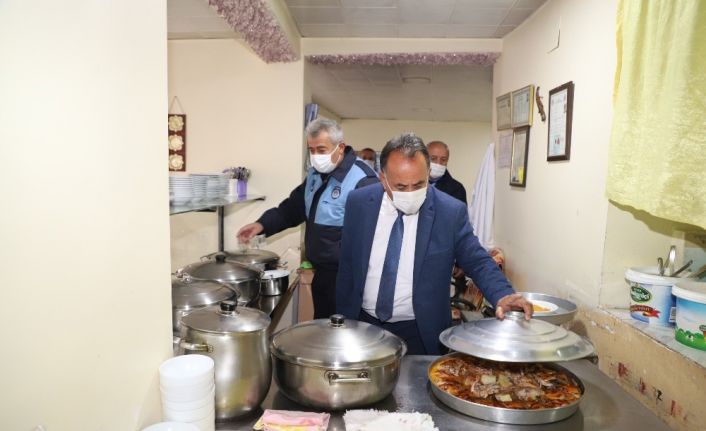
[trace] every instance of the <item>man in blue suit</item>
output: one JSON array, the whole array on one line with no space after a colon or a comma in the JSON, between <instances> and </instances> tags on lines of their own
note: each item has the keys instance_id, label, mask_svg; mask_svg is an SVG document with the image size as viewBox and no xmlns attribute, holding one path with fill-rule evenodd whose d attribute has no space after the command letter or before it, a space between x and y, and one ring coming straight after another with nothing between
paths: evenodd
<instances>
[{"instance_id":1,"label":"man in blue suit","mask_svg":"<svg viewBox=\"0 0 706 431\"><path fill-rule=\"evenodd\" d=\"M532 304L516 293L490 256L480 245L471 228L466 206L461 202L428 186L430 162L429 154L422 140L413 134L404 134L389 141L381 153L381 182L351 192L346 205L336 289L336 311L347 317L378 325L405 339L410 354L440 354L439 334L451 324L449 300L451 272L455 261L473 280L496 310L497 317L502 319L506 310L523 309L527 319L532 315Z\"/></svg>"}]
</instances>

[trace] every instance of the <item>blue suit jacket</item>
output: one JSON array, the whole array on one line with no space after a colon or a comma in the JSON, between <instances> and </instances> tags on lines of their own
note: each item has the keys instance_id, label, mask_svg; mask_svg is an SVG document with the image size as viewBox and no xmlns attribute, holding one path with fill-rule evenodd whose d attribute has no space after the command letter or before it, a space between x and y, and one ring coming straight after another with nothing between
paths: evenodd
<instances>
[{"instance_id":1,"label":"blue suit jacket","mask_svg":"<svg viewBox=\"0 0 706 431\"><path fill-rule=\"evenodd\" d=\"M481 246L472 231L466 206L458 200L438 191L433 187L428 187L426 199L419 212L415 249L413 283L413 307L421 337L427 351L431 354L439 354L438 335L451 324L449 293L451 276L454 260L472 278L484 295L494 306L501 297L515 292L493 260ZM362 305L363 293L376 226L384 191L380 183L358 189L350 193L347 202L342 237L338 276L336 286L337 312L357 321Z\"/></svg>"}]
</instances>

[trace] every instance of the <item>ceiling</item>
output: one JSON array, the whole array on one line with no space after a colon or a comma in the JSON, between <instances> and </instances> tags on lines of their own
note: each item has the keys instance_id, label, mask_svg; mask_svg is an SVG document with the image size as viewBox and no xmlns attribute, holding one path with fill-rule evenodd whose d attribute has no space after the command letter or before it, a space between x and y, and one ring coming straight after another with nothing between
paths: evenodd
<instances>
[{"instance_id":1,"label":"ceiling","mask_svg":"<svg viewBox=\"0 0 706 431\"><path fill-rule=\"evenodd\" d=\"M547 0L285 0L302 37L375 37L432 38L501 38L520 24Z\"/></svg>"},{"instance_id":2,"label":"ceiling","mask_svg":"<svg viewBox=\"0 0 706 431\"><path fill-rule=\"evenodd\" d=\"M492 68L481 66L420 66L412 65L390 66L330 65L311 65L309 77L313 100L325 106L343 118L393 119L400 120L471 121L491 121L492 93Z\"/></svg>"},{"instance_id":3,"label":"ceiling","mask_svg":"<svg viewBox=\"0 0 706 431\"><path fill-rule=\"evenodd\" d=\"M448 121L491 121L492 105L492 67L476 66L414 66L310 65L308 79L314 101L325 106L343 118L390 119ZM288 7L302 37L369 37L422 38L501 38L529 17L545 0L282 0ZM240 38L208 4L207 0L168 0L168 39L205 39Z\"/></svg>"}]
</instances>

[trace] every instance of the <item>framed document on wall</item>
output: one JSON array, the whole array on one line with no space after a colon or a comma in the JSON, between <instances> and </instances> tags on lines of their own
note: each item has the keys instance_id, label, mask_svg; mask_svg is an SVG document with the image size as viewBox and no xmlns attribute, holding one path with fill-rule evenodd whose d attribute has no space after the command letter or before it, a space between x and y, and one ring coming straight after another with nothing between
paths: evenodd
<instances>
[{"instance_id":1,"label":"framed document on wall","mask_svg":"<svg viewBox=\"0 0 706 431\"><path fill-rule=\"evenodd\" d=\"M511 101L512 103L511 93L507 93L503 95L496 98L496 116L497 130L511 129L512 125L512 121L511 114L512 116Z\"/></svg>"},{"instance_id":2,"label":"framed document on wall","mask_svg":"<svg viewBox=\"0 0 706 431\"><path fill-rule=\"evenodd\" d=\"M547 161L569 160L570 152L574 85L573 82L569 82L553 89L549 93L549 117L548 130Z\"/></svg>"},{"instance_id":3,"label":"framed document on wall","mask_svg":"<svg viewBox=\"0 0 706 431\"><path fill-rule=\"evenodd\" d=\"M513 137L511 163L510 174L510 186L526 187L527 164L528 156L528 149L530 126L524 126L514 129Z\"/></svg>"},{"instance_id":4,"label":"framed document on wall","mask_svg":"<svg viewBox=\"0 0 706 431\"><path fill-rule=\"evenodd\" d=\"M530 85L523 88L512 92L511 110L512 114L512 128L524 126L532 126L532 118L534 95L534 85Z\"/></svg>"}]
</instances>

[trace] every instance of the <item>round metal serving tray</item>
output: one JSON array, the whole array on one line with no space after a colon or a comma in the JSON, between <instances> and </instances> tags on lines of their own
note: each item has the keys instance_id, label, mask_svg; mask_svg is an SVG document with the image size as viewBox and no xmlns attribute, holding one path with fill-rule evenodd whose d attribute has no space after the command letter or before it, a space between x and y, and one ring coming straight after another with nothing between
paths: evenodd
<instances>
[{"instance_id":1,"label":"round metal serving tray","mask_svg":"<svg viewBox=\"0 0 706 431\"><path fill-rule=\"evenodd\" d=\"M532 302L540 301L546 303L553 304L556 308L548 312L539 312L535 311L533 315L534 319L542 320L553 324L558 325L572 320L577 312L577 306L572 302L565 299L550 295L541 293L525 292L521 292L522 296Z\"/></svg>"},{"instance_id":2,"label":"round metal serving tray","mask_svg":"<svg viewBox=\"0 0 706 431\"><path fill-rule=\"evenodd\" d=\"M438 358L430 364L427 373L433 394L444 404L460 413L480 419L499 423L527 425L553 423L568 418L576 412L585 391L585 386L577 376L568 370L554 363L543 363L542 365L568 374L579 386L581 393L581 397L572 403L561 407L529 410L525 409L514 409L489 406L461 399L438 388L431 380L430 371L440 360L464 355L459 353L452 353Z\"/></svg>"}]
</instances>

